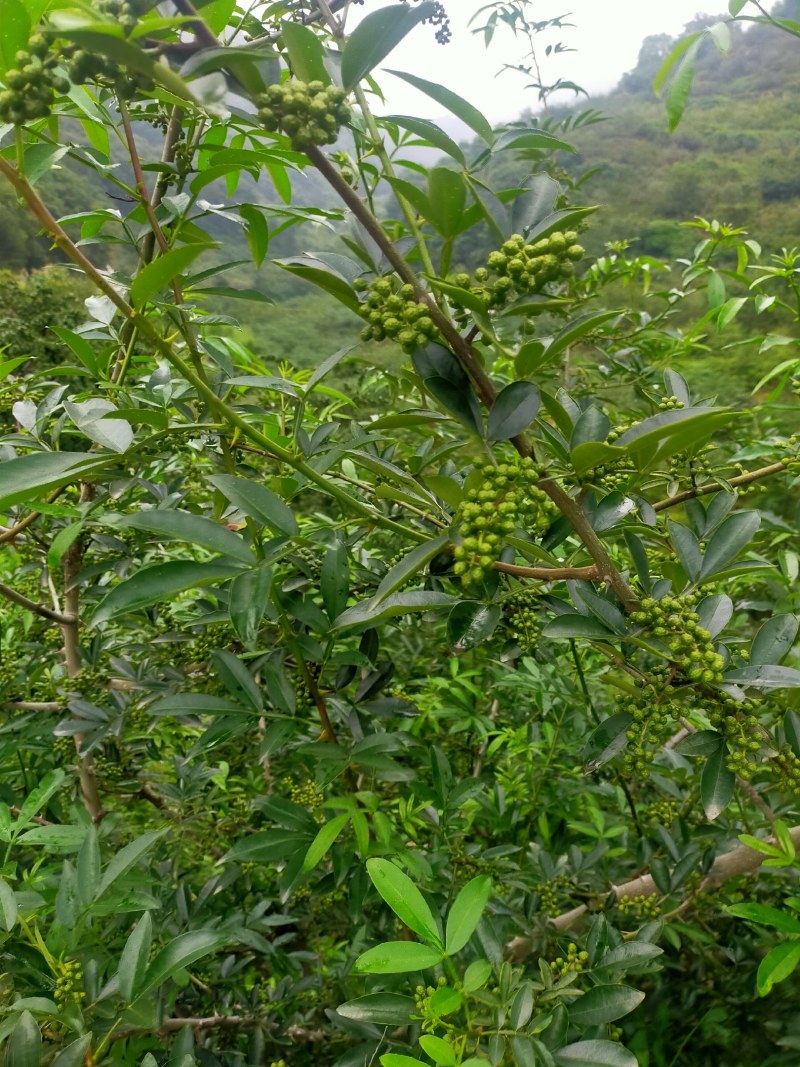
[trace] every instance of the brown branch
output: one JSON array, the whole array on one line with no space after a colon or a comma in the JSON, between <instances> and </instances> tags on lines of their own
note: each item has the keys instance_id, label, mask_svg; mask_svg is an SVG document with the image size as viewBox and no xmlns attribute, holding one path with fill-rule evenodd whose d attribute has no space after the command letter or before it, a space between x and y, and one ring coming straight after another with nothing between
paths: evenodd
<instances>
[{"instance_id":1,"label":"brown branch","mask_svg":"<svg viewBox=\"0 0 800 1067\"><path fill-rule=\"evenodd\" d=\"M2 706L13 710L50 712L51 711L59 711L63 709L63 703L52 701L12 701L10 702L2 702Z\"/></svg>"},{"instance_id":2,"label":"brown branch","mask_svg":"<svg viewBox=\"0 0 800 1067\"><path fill-rule=\"evenodd\" d=\"M709 874L702 881L695 895L718 887L730 878L756 871L768 857L746 845L742 844L715 859ZM645 874L630 881L610 887L617 900L624 896L633 897L649 896L659 892L651 875ZM566 931L588 912L588 905L580 905L552 919L551 924L560 932ZM506 953L511 958L518 961L526 957L532 946L531 939L526 937L516 937L506 945ZM800 824L789 829L789 833L795 846L800 846ZM775 837L768 837L766 843L777 844Z\"/></svg>"},{"instance_id":3,"label":"brown branch","mask_svg":"<svg viewBox=\"0 0 800 1067\"><path fill-rule=\"evenodd\" d=\"M199 43L205 48L215 48L220 46L220 42L212 32L189 0L174 0L174 5L181 14L192 19L190 27Z\"/></svg>"},{"instance_id":4,"label":"brown branch","mask_svg":"<svg viewBox=\"0 0 800 1067\"><path fill-rule=\"evenodd\" d=\"M597 565L578 567L532 567L495 561L494 569L513 576L552 582L566 580L598 580L601 576Z\"/></svg>"},{"instance_id":5,"label":"brown branch","mask_svg":"<svg viewBox=\"0 0 800 1067\"><path fill-rule=\"evenodd\" d=\"M718 482L708 483L685 490L671 497L663 499L652 505L656 512L662 511L680 504L695 497L724 490L729 486L737 487L741 485L747 485L788 469L788 462L780 461L755 471L745 473L730 479L724 484Z\"/></svg>"},{"instance_id":6,"label":"brown branch","mask_svg":"<svg viewBox=\"0 0 800 1067\"><path fill-rule=\"evenodd\" d=\"M148 1034L163 1036L180 1030L187 1026L197 1031L202 1031L219 1028L253 1027L264 1021L258 1016L235 1015L231 1016L215 1015L207 1017L182 1017L162 1019L161 1024L156 1028L142 1027L135 1027L119 1030L110 1035L110 1039L115 1041Z\"/></svg>"},{"instance_id":7,"label":"brown branch","mask_svg":"<svg viewBox=\"0 0 800 1067\"><path fill-rule=\"evenodd\" d=\"M71 615L54 610L33 601L4 583L0 582L0 596L49 621L57 623L63 626L72 624L75 620Z\"/></svg>"}]
</instances>

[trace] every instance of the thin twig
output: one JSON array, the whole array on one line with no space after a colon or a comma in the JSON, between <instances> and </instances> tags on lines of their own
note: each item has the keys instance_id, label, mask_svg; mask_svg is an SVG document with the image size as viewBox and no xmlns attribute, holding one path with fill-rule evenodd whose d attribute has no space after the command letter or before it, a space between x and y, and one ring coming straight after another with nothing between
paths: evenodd
<instances>
[{"instance_id":1,"label":"thin twig","mask_svg":"<svg viewBox=\"0 0 800 1067\"><path fill-rule=\"evenodd\" d=\"M655 511L659 512L675 506L696 497L724 490L729 486L736 487L749 484L788 469L788 462L780 461L760 469L731 478L724 484L717 482L708 483L681 491L673 496L659 501L652 505Z\"/></svg>"},{"instance_id":2,"label":"thin twig","mask_svg":"<svg viewBox=\"0 0 800 1067\"><path fill-rule=\"evenodd\" d=\"M599 580L600 572L597 565L574 567L533 567L495 561L494 569L513 576L551 582L567 580Z\"/></svg>"}]
</instances>

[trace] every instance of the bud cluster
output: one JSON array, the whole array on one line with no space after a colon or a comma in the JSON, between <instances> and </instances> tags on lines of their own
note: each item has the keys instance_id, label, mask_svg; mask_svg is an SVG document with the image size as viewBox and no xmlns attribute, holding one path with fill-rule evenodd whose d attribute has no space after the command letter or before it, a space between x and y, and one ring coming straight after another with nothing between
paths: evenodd
<instances>
[{"instance_id":1,"label":"bud cluster","mask_svg":"<svg viewBox=\"0 0 800 1067\"><path fill-rule=\"evenodd\" d=\"M537 485L543 473L530 457L520 457L511 462L496 465L490 460L477 464L467 480L464 498L457 515L462 541L454 547L455 571L468 584L478 584L492 568L506 537L516 529L521 529L529 536L541 536L546 532L554 518L555 509L548 497Z\"/></svg>"},{"instance_id":2,"label":"bud cluster","mask_svg":"<svg viewBox=\"0 0 800 1067\"><path fill-rule=\"evenodd\" d=\"M428 307L418 300L413 285L401 284L395 275L377 277L369 286L366 296L358 313L368 323L360 334L363 341L391 339L399 343L405 352L410 353L438 337L438 331L430 316ZM361 289L365 284L362 279Z\"/></svg>"},{"instance_id":3,"label":"bud cluster","mask_svg":"<svg viewBox=\"0 0 800 1067\"><path fill-rule=\"evenodd\" d=\"M335 143L341 127L350 121L351 114L344 91L333 85L326 85L321 81L304 82L296 79L291 79L285 82L272 84L256 98L259 120L267 131L274 132L280 130L288 136L295 147L301 150L313 146L319 146Z\"/></svg>"},{"instance_id":4,"label":"bud cluster","mask_svg":"<svg viewBox=\"0 0 800 1067\"><path fill-rule=\"evenodd\" d=\"M679 804L673 799L663 798L654 802L647 807L643 814L644 820L649 823L655 825L660 825L667 828L676 820L679 814Z\"/></svg>"},{"instance_id":5,"label":"bud cluster","mask_svg":"<svg viewBox=\"0 0 800 1067\"><path fill-rule=\"evenodd\" d=\"M422 1019L422 1030L427 1033L436 1028L437 1024L440 1024L440 1017L431 1011L430 1005L431 999L436 991L436 987L418 985L415 989L414 998L417 1011ZM447 980L444 976L437 979L437 988L447 986Z\"/></svg>"},{"instance_id":6,"label":"bud cluster","mask_svg":"<svg viewBox=\"0 0 800 1067\"><path fill-rule=\"evenodd\" d=\"M564 874L559 874L553 878L535 885L534 890L537 895L540 909L551 918L556 916L562 911L559 900L559 893L571 888L570 878Z\"/></svg>"},{"instance_id":7,"label":"bud cluster","mask_svg":"<svg viewBox=\"0 0 800 1067\"><path fill-rule=\"evenodd\" d=\"M758 752L762 744L762 736L758 718L754 713L759 705L753 700L738 701L734 698L725 694L720 693L715 696L713 703L707 704L703 709L711 724L724 737L728 750L726 758L726 765L729 770L745 778L750 778L758 769L758 765L753 760L754 754Z\"/></svg>"}]
</instances>

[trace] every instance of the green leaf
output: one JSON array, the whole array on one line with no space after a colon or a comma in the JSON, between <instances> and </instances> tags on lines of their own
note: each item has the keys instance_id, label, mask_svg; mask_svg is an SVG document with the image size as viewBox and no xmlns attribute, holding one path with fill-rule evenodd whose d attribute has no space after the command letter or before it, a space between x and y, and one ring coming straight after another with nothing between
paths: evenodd
<instances>
[{"instance_id":1,"label":"green leaf","mask_svg":"<svg viewBox=\"0 0 800 1067\"><path fill-rule=\"evenodd\" d=\"M268 527L277 533L291 536L297 534L298 530L296 519L284 501L275 493L253 480L226 474L211 475L208 480L236 507L259 524Z\"/></svg>"},{"instance_id":2,"label":"green leaf","mask_svg":"<svg viewBox=\"0 0 800 1067\"><path fill-rule=\"evenodd\" d=\"M119 615L138 610L144 607L170 599L180 592L213 584L220 584L241 573L241 568L215 562L201 563L190 561L172 561L144 568L113 588L100 603L89 622L90 627L95 627Z\"/></svg>"},{"instance_id":3,"label":"green leaf","mask_svg":"<svg viewBox=\"0 0 800 1067\"><path fill-rule=\"evenodd\" d=\"M800 714L789 709L784 716L784 731L788 742L792 750L796 756L800 756Z\"/></svg>"},{"instance_id":4,"label":"green leaf","mask_svg":"<svg viewBox=\"0 0 800 1067\"><path fill-rule=\"evenodd\" d=\"M765 621L756 634L751 645L749 661L751 666L756 666L768 664L778 664L791 649L797 637L798 629L798 620L794 615L786 614L776 615Z\"/></svg>"},{"instance_id":5,"label":"green leaf","mask_svg":"<svg viewBox=\"0 0 800 1067\"><path fill-rule=\"evenodd\" d=\"M446 411L450 413L470 431L478 437L482 436L483 429L479 405L473 390L469 384L454 384L450 379L437 376L425 378L424 383L426 388Z\"/></svg>"},{"instance_id":6,"label":"green leaf","mask_svg":"<svg viewBox=\"0 0 800 1067\"><path fill-rule=\"evenodd\" d=\"M593 313L579 317L557 334L546 350L545 355L549 362L562 354L565 350L609 320L620 315L620 310ZM532 235L529 240L533 239Z\"/></svg>"},{"instance_id":7,"label":"green leaf","mask_svg":"<svg viewBox=\"0 0 800 1067\"><path fill-rule=\"evenodd\" d=\"M689 35L680 40L663 62L657 73L653 83L654 92L659 95L671 71L677 62L695 45L701 40L704 35L705 31L700 31Z\"/></svg>"},{"instance_id":8,"label":"green leaf","mask_svg":"<svg viewBox=\"0 0 800 1067\"><path fill-rule=\"evenodd\" d=\"M96 899L100 898L116 880L132 869L137 863L167 831L164 829L148 832L137 837L122 848L110 861L100 881L96 895Z\"/></svg>"},{"instance_id":9,"label":"green leaf","mask_svg":"<svg viewBox=\"0 0 800 1067\"><path fill-rule=\"evenodd\" d=\"M407 592L391 595L376 603L374 598L363 601L349 608L335 620L334 629L341 630L349 627L369 624L374 625L391 617L419 612L424 612L451 607L461 601L452 595L434 591L413 590Z\"/></svg>"},{"instance_id":10,"label":"green leaf","mask_svg":"<svg viewBox=\"0 0 800 1067\"><path fill-rule=\"evenodd\" d=\"M644 993L626 985L597 985L571 1004L569 1011L571 1022L581 1026L605 1025L625 1016L635 1009L644 999Z\"/></svg>"},{"instance_id":11,"label":"green leaf","mask_svg":"<svg viewBox=\"0 0 800 1067\"><path fill-rule=\"evenodd\" d=\"M482 916L491 895L492 887L491 879L484 874L473 878L461 889L449 911L446 925L445 950L448 955L454 955L464 947L472 936Z\"/></svg>"},{"instance_id":12,"label":"green leaf","mask_svg":"<svg viewBox=\"0 0 800 1067\"><path fill-rule=\"evenodd\" d=\"M78 851L83 843L87 830L85 826L62 824L36 826L22 834L17 840L22 844L34 845L52 848L61 851Z\"/></svg>"},{"instance_id":13,"label":"green leaf","mask_svg":"<svg viewBox=\"0 0 800 1067\"><path fill-rule=\"evenodd\" d=\"M466 188L461 174L447 167L439 166L431 168L428 172L428 209L427 220L439 234L446 238L455 237L459 231L465 207L466 197Z\"/></svg>"},{"instance_id":14,"label":"green leaf","mask_svg":"<svg viewBox=\"0 0 800 1067\"><path fill-rule=\"evenodd\" d=\"M794 940L782 944L771 950L760 963L757 974L757 986L760 997L767 996L775 984L784 980L792 974L800 961L800 941Z\"/></svg>"},{"instance_id":15,"label":"green leaf","mask_svg":"<svg viewBox=\"0 0 800 1067\"><path fill-rule=\"evenodd\" d=\"M441 941L437 925L428 905L419 890L411 879L393 863L384 859L374 858L367 861L367 869L370 879L380 895L402 922L426 941L441 949Z\"/></svg>"},{"instance_id":16,"label":"green leaf","mask_svg":"<svg viewBox=\"0 0 800 1067\"><path fill-rule=\"evenodd\" d=\"M626 972L650 971L652 961L663 954L663 949L648 942L633 941L625 942L605 953L596 965L598 969L609 970L622 970Z\"/></svg>"},{"instance_id":17,"label":"green leaf","mask_svg":"<svg viewBox=\"0 0 800 1067\"><path fill-rule=\"evenodd\" d=\"M568 1045L554 1054L555 1063L560 1067L637 1067L637 1058L624 1047L614 1042L600 1039L596 1040L582 1041ZM570 1009L570 1020L573 1016L573 1009Z\"/></svg>"},{"instance_id":18,"label":"green leaf","mask_svg":"<svg viewBox=\"0 0 800 1067\"><path fill-rule=\"evenodd\" d=\"M336 1010L339 1015L356 1022L369 1023L381 1026L396 1026L409 1024L416 1009L414 998L392 993L372 993L340 1005Z\"/></svg>"},{"instance_id":19,"label":"green leaf","mask_svg":"<svg viewBox=\"0 0 800 1067\"><path fill-rule=\"evenodd\" d=\"M403 80L428 96L458 118L475 132L489 147L493 144L494 134L491 124L480 111L462 97L441 85L407 73L391 70L389 73Z\"/></svg>"},{"instance_id":20,"label":"green leaf","mask_svg":"<svg viewBox=\"0 0 800 1067\"><path fill-rule=\"evenodd\" d=\"M333 270L325 264L310 257L293 257L271 261L281 268L313 284L327 292L345 306L358 315L362 306L356 292L350 283L338 272Z\"/></svg>"},{"instance_id":21,"label":"green leaf","mask_svg":"<svg viewBox=\"0 0 800 1067\"><path fill-rule=\"evenodd\" d=\"M690 94L694 78L697 57L702 40L696 40L686 51L675 74L669 84L666 97L666 105L669 131L674 132L681 120Z\"/></svg>"},{"instance_id":22,"label":"green leaf","mask_svg":"<svg viewBox=\"0 0 800 1067\"><path fill-rule=\"evenodd\" d=\"M728 9L731 16L736 17L743 9L750 0L728 0Z\"/></svg>"},{"instance_id":23,"label":"green leaf","mask_svg":"<svg viewBox=\"0 0 800 1067\"><path fill-rule=\"evenodd\" d=\"M92 1043L93 1037L92 1033L87 1033L78 1038L63 1048L53 1061L52 1067L81 1067L85 1062L87 1052Z\"/></svg>"},{"instance_id":24,"label":"green leaf","mask_svg":"<svg viewBox=\"0 0 800 1067\"><path fill-rule=\"evenodd\" d=\"M548 638L568 638L607 639L616 637L613 631L594 618L576 613L574 614L563 614L550 621L542 630L542 636Z\"/></svg>"},{"instance_id":25,"label":"green leaf","mask_svg":"<svg viewBox=\"0 0 800 1067\"><path fill-rule=\"evenodd\" d=\"M501 606L465 601L455 605L448 616L447 627L447 640L456 652L462 652L479 644L491 637L499 623L502 613Z\"/></svg>"},{"instance_id":26,"label":"green leaf","mask_svg":"<svg viewBox=\"0 0 800 1067\"><path fill-rule=\"evenodd\" d=\"M719 526L709 541L704 555L700 576L701 581L717 573L733 560L750 541L758 530L760 525L760 515L754 511L745 511L732 514Z\"/></svg>"},{"instance_id":27,"label":"green leaf","mask_svg":"<svg viewBox=\"0 0 800 1067\"><path fill-rule=\"evenodd\" d=\"M48 773L42 780L29 794L22 803L15 825L15 830L24 828L40 810L42 810L49 801L59 790L65 779L66 775L63 770L57 769Z\"/></svg>"},{"instance_id":28,"label":"green leaf","mask_svg":"<svg viewBox=\"0 0 800 1067\"><path fill-rule=\"evenodd\" d=\"M116 517L113 512L106 515L107 520L115 517L114 526L145 530L163 537L190 543L250 565L255 564L255 557L243 540L241 536L210 519L180 510L153 509Z\"/></svg>"},{"instance_id":29,"label":"green leaf","mask_svg":"<svg viewBox=\"0 0 800 1067\"><path fill-rule=\"evenodd\" d=\"M249 834L235 843L231 849L223 856L221 862L233 861L240 862L273 862L282 860L296 853L306 850L311 840L310 835L293 828L288 829L261 831Z\"/></svg>"},{"instance_id":30,"label":"green leaf","mask_svg":"<svg viewBox=\"0 0 800 1067\"><path fill-rule=\"evenodd\" d=\"M152 921L150 912L145 912L131 932L121 953L117 975L120 994L129 1005L134 1001L146 971L152 940Z\"/></svg>"},{"instance_id":31,"label":"green leaf","mask_svg":"<svg viewBox=\"0 0 800 1067\"><path fill-rule=\"evenodd\" d=\"M5 880L0 877L0 917L2 917L3 929L10 932L16 924L18 910L15 893Z\"/></svg>"},{"instance_id":32,"label":"green leaf","mask_svg":"<svg viewBox=\"0 0 800 1067\"><path fill-rule=\"evenodd\" d=\"M426 1063L415 1058L399 1054L389 1053L381 1056L380 1061L382 1067L427 1067Z\"/></svg>"},{"instance_id":33,"label":"green leaf","mask_svg":"<svg viewBox=\"0 0 800 1067\"><path fill-rule=\"evenodd\" d=\"M472 962L467 968L464 974L463 981L463 986L466 992L473 992L483 987L492 975L492 967L488 960L482 959Z\"/></svg>"},{"instance_id":34,"label":"green leaf","mask_svg":"<svg viewBox=\"0 0 800 1067\"><path fill-rule=\"evenodd\" d=\"M285 19L280 24L280 32L288 54L293 73L302 82L320 81L330 85L330 77L324 63L325 53L323 44L310 27Z\"/></svg>"},{"instance_id":35,"label":"green leaf","mask_svg":"<svg viewBox=\"0 0 800 1067\"><path fill-rule=\"evenodd\" d=\"M130 288L130 300L135 308L141 308L154 296L166 288L172 281L185 272L197 257L210 247L206 244L193 244L171 249L143 267L137 274Z\"/></svg>"},{"instance_id":36,"label":"green leaf","mask_svg":"<svg viewBox=\"0 0 800 1067\"><path fill-rule=\"evenodd\" d=\"M455 1067L456 1063L456 1055L453 1046L449 1044L441 1038L431 1035L424 1035L419 1038L419 1045L427 1055L432 1059L434 1063L443 1067Z\"/></svg>"},{"instance_id":37,"label":"green leaf","mask_svg":"<svg viewBox=\"0 0 800 1067\"><path fill-rule=\"evenodd\" d=\"M706 816L711 821L717 818L724 810L730 802L733 796L735 788L735 774L726 767L727 747L721 743L717 750L710 754L703 770L700 787L701 799Z\"/></svg>"},{"instance_id":38,"label":"green leaf","mask_svg":"<svg viewBox=\"0 0 800 1067\"><path fill-rule=\"evenodd\" d=\"M716 730L708 729L690 733L679 741L675 746L675 751L684 756L693 757L708 756L719 750L723 742L722 736Z\"/></svg>"},{"instance_id":39,"label":"green leaf","mask_svg":"<svg viewBox=\"0 0 800 1067\"><path fill-rule=\"evenodd\" d=\"M333 621L346 609L349 593L349 561L347 549L341 539L337 538L336 543L328 548L323 558L320 576L320 589L328 618Z\"/></svg>"},{"instance_id":40,"label":"green leaf","mask_svg":"<svg viewBox=\"0 0 800 1067\"><path fill-rule=\"evenodd\" d=\"M596 769L605 764L621 751L627 743L627 730L634 720L628 711L617 712L603 720L590 734L583 753L583 758L589 768Z\"/></svg>"},{"instance_id":41,"label":"green leaf","mask_svg":"<svg viewBox=\"0 0 800 1067\"><path fill-rule=\"evenodd\" d=\"M387 116L384 122L393 124L414 134L451 157L462 166L467 165L464 155L458 144L442 129L436 124L430 120L404 115L395 115Z\"/></svg>"},{"instance_id":42,"label":"green leaf","mask_svg":"<svg viewBox=\"0 0 800 1067\"><path fill-rule=\"evenodd\" d=\"M757 904L736 904L724 908L728 913L734 916L748 920L752 922L773 927L787 934L800 935L800 921L790 913L768 906Z\"/></svg>"},{"instance_id":43,"label":"green leaf","mask_svg":"<svg viewBox=\"0 0 800 1067\"><path fill-rule=\"evenodd\" d=\"M90 825L78 854L76 862L76 869L78 889L81 902L86 907L94 898L100 879L100 859L99 846L96 828L94 825Z\"/></svg>"},{"instance_id":44,"label":"green leaf","mask_svg":"<svg viewBox=\"0 0 800 1067\"><path fill-rule=\"evenodd\" d=\"M31 29L31 22L26 5L18 0L0 0L0 24L2 28L0 35L0 75L4 74L6 70L16 68L16 51L26 49Z\"/></svg>"},{"instance_id":45,"label":"green leaf","mask_svg":"<svg viewBox=\"0 0 800 1067\"><path fill-rule=\"evenodd\" d=\"M363 953L354 963L353 970L358 973L395 974L419 971L432 967L441 962L443 955L441 950L415 942L405 941L383 943Z\"/></svg>"},{"instance_id":46,"label":"green leaf","mask_svg":"<svg viewBox=\"0 0 800 1067\"><path fill-rule=\"evenodd\" d=\"M270 605L269 596L272 585L273 573L272 568L268 566L249 568L234 578L230 586L229 613L232 624L243 643L249 648L255 646L262 620Z\"/></svg>"},{"instance_id":47,"label":"green leaf","mask_svg":"<svg viewBox=\"0 0 800 1067\"><path fill-rule=\"evenodd\" d=\"M489 412L487 423L487 438L492 441L508 440L526 431L538 414L540 403L539 389L532 383L525 381L517 381L509 384L497 396Z\"/></svg>"},{"instance_id":48,"label":"green leaf","mask_svg":"<svg viewBox=\"0 0 800 1067\"><path fill-rule=\"evenodd\" d=\"M29 1010L22 1011L7 1042L5 1062L8 1067L40 1067L43 1058L42 1039L38 1024Z\"/></svg>"},{"instance_id":49,"label":"green leaf","mask_svg":"<svg viewBox=\"0 0 800 1067\"><path fill-rule=\"evenodd\" d=\"M336 816L322 826L310 846L303 861L302 870L307 873L315 868L332 846L350 820L349 812Z\"/></svg>"},{"instance_id":50,"label":"green leaf","mask_svg":"<svg viewBox=\"0 0 800 1067\"><path fill-rule=\"evenodd\" d=\"M200 930L180 934L176 937L156 955L146 972L137 994L137 1000L164 985L170 978L196 961L221 947L230 939L229 935L207 930Z\"/></svg>"},{"instance_id":51,"label":"green leaf","mask_svg":"<svg viewBox=\"0 0 800 1067\"><path fill-rule=\"evenodd\" d=\"M388 571L381 581L375 594L372 599L376 607L408 582L417 574L434 558L443 550L450 540L449 535L443 534L416 547L402 557L397 564Z\"/></svg>"},{"instance_id":52,"label":"green leaf","mask_svg":"<svg viewBox=\"0 0 800 1067\"><path fill-rule=\"evenodd\" d=\"M703 561L702 554L699 543L694 533L687 527L668 518L667 525L671 542L686 575L692 581L696 581L700 574Z\"/></svg>"},{"instance_id":53,"label":"green leaf","mask_svg":"<svg viewBox=\"0 0 800 1067\"><path fill-rule=\"evenodd\" d=\"M263 712L263 699L261 690L248 669L239 657L226 649L215 649L211 654L211 663L228 691L237 700L244 699L256 713Z\"/></svg>"},{"instance_id":54,"label":"green leaf","mask_svg":"<svg viewBox=\"0 0 800 1067\"><path fill-rule=\"evenodd\" d=\"M724 673L724 682L743 686L770 690L775 689L800 687L800 670L787 667L768 665L740 667Z\"/></svg>"},{"instance_id":55,"label":"green leaf","mask_svg":"<svg viewBox=\"0 0 800 1067\"><path fill-rule=\"evenodd\" d=\"M238 207L239 214L245 222L245 234L254 264L257 269L262 265L269 246L269 229L263 212L253 205L243 204Z\"/></svg>"},{"instance_id":56,"label":"green leaf","mask_svg":"<svg viewBox=\"0 0 800 1067\"><path fill-rule=\"evenodd\" d=\"M405 38L410 31L424 19L435 13L435 4L424 2L413 7L405 4L396 4L370 13L362 20L349 37L342 53L341 70L342 82L346 91L351 91Z\"/></svg>"},{"instance_id":57,"label":"green leaf","mask_svg":"<svg viewBox=\"0 0 800 1067\"><path fill-rule=\"evenodd\" d=\"M597 467L606 464L611 464L625 456L625 450L603 442L591 441L578 445L570 451L570 460L576 473L580 476Z\"/></svg>"},{"instance_id":58,"label":"green leaf","mask_svg":"<svg viewBox=\"0 0 800 1067\"><path fill-rule=\"evenodd\" d=\"M8 508L24 502L41 499L49 490L66 483L78 480L91 472L108 464L108 457L100 457L91 453L36 452L17 458L3 461L0 473L0 512L6 513Z\"/></svg>"}]
</instances>

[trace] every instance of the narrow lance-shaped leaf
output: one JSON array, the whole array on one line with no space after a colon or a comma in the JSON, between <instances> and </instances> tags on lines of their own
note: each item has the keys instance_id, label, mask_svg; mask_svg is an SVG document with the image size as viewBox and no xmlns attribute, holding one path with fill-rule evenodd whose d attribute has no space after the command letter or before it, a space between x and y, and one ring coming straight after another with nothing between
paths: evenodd
<instances>
[{"instance_id":1,"label":"narrow lance-shaped leaf","mask_svg":"<svg viewBox=\"0 0 800 1067\"><path fill-rule=\"evenodd\" d=\"M354 970L358 973L397 974L423 970L440 962L442 958L441 950L411 941L386 942L364 953L355 961Z\"/></svg>"},{"instance_id":2,"label":"narrow lance-shaped leaf","mask_svg":"<svg viewBox=\"0 0 800 1067\"><path fill-rule=\"evenodd\" d=\"M460 951L468 942L475 930L491 895L492 887L491 880L488 876L482 875L474 878L461 889L452 906L447 918L445 944L447 954L452 955Z\"/></svg>"},{"instance_id":3,"label":"narrow lance-shaped leaf","mask_svg":"<svg viewBox=\"0 0 800 1067\"><path fill-rule=\"evenodd\" d=\"M363 19L349 37L342 54L341 74L344 87L349 92L378 65L403 39L418 23L435 13L435 4L425 2L412 7L402 4L396 4L370 13Z\"/></svg>"},{"instance_id":4,"label":"narrow lance-shaped leaf","mask_svg":"<svg viewBox=\"0 0 800 1067\"><path fill-rule=\"evenodd\" d=\"M130 934L121 954L117 976L120 993L127 1003L131 1003L135 998L146 970L152 941L152 921L150 912L145 912Z\"/></svg>"},{"instance_id":5,"label":"narrow lance-shaped leaf","mask_svg":"<svg viewBox=\"0 0 800 1067\"><path fill-rule=\"evenodd\" d=\"M726 765L728 753L725 744L721 744L708 758L701 777L701 800L707 817L711 822L718 817L731 801L735 787L735 775Z\"/></svg>"},{"instance_id":6,"label":"narrow lance-shaped leaf","mask_svg":"<svg viewBox=\"0 0 800 1067\"><path fill-rule=\"evenodd\" d=\"M410 878L394 864L387 860L375 858L367 861L367 871L377 891L402 922L421 937L438 948L441 944L438 928L428 905L419 890Z\"/></svg>"}]
</instances>

